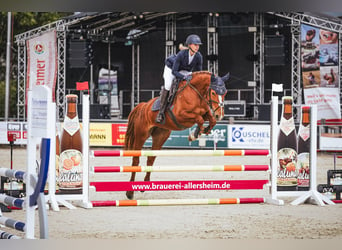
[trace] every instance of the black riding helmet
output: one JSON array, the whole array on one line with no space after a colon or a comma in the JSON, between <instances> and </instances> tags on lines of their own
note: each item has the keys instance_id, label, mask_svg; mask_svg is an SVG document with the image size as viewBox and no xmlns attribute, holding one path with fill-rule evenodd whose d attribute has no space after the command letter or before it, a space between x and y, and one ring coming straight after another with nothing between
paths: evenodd
<instances>
[{"instance_id":1,"label":"black riding helmet","mask_svg":"<svg viewBox=\"0 0 342 250\"><path fill-rule=\"evenodd\" d=\"M196 44L201 45L202 43L200 37L198 35L192 34L193 35L189 35L186 39L185 45L186 43L187 47L189 44Z\"/></svg>"}]
</instances>

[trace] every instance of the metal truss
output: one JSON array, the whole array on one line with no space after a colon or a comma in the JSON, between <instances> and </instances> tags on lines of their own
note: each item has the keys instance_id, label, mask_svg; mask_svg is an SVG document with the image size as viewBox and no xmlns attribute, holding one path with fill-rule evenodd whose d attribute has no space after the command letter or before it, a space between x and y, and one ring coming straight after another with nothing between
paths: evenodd
<instances>
[{"instance_id":1,"label":"metal truss","mask_svg":"<svg viewBox=\"0 0 342 250\"><path fill-rule=\"evenodd\" d=\"M291 67L292 71L291 80L291 96L292 94L294 104L301 105L302 103L302 97L301 76L301 61L300 56L301 56L300 52L301 44L301 36L300 25L297 20L293 19L292 18L291 23L292 45L292 54L291 61L292 59ZM294 118L300 118L295 116L299 113L299 112L294 112Z\"/></svg>"},{"instance_id":2,"label":"metal truss","mask_svg":"<svg viewBox=\"0 0 342 250\"><path fill-rule=\"evenodd\" d=\"M214 73L214 74L218 74L218 57L217 59L218 53L218 35L217 31L218 23L218 14L214 13L209 13L207 17L207 55L212 57L207 61L208 69L208 71Z\"/></svg>"},{"instance_id":3,"label":"metal truss","mask_svg":"<svg viewBox=\"0 0 342 250\"><path fill-rule=\"evenodd\" d=\"M300 23L307 24L315 26L319 28L327 29L336 32L341 33L342 31L342 24L341 20L332 21L331 18L315 17L312 13L304 14L306 13L286 12L269 12L269 14L272 14L281 17L293 20L300 24Z\"/></svg>"},{"instance_id":4,"label":"metal truss","mask_svg":"<svg viewBox=\"0 0 342 250\"><path fill-rule=\"evenodd\" d=\"M17 42L18 48L18 59L17 57L18 62L17 89L17 116L18 120L24 120L26 116L25 104L26 98L26 45L25 41L19 41L21 42Z\"/></svg>"},{"instance_id":5,"label":"metal truss","mask_svg":"<svg viewBox=\"0 0 342 250\"><path fill-rule=\"evenodd\" d=\"M15 36L15 40L17 44L18 50L18 95L17 116L18 120L25 120L26 118L25 104L26 100L26 60L27 56L26 51L26 41L32 38L39 36L44 33L54 29L57 30L61 28L59 27L64 27L65 20L60 20L31 30L24 33L19 34Z\"/></svg>"},{"instance_id":6,"label":"metal truss","mask_svg":"<svg viewBox=\"0 0 342 250\"><path fill-rule=\"evenodd\" d=\"M39 36L44 33L51 30L56 29L59 27L63 27L65 24L65 20L58 20L58 21L42 26L35 29L33 29L24 33L19 34L15 36L16 42L19 43L35 37L38 36Z\"/></svg>"},{"instance_id":7,"label":"metal truss","mask_svg":"<svg viewBox=\"0 0 342 250\"><path fill-rule=\"evenodd\" d=\"M254 33L254 55L258 55L259 56L259 60L255 61L253 66L254 68L254 80L256 84L255 89L254 104L263 104L264 102L264 62L264 42L263 19L263 14L261 13L254 13L254 26L258 29ZM254 111L254 118L257 118L259 113L257 106L255 106Z\"/></svg>"},{"instance_id":8,"label":"metal truss","mask_svg":"<svg viewBox=\"0 0 342 250\"><path fill-rule=\"evenodd\" d=\"M132 111L134 107L139 104L140 100L139 96L140 92L140 46L138 42L139 41L134 41L132 45L132 84L131 103L131 109Z\"/></svg>"},{"instance_id":9,"label":"metal truss","mask_svg":"<svg viewBox=\"0 0 342 250\"><path fill-rule=\"evenodd\" d=\"M169 56L173 54L176 54L177 49L176 48L175 41L176 43L176 16L175 14L171 14L171 15L166 16L166 28L165 32L166 37L165 42L165 59Z\"/></svg>"},{"instance_id":10,"label":"metal truss","mask_svg":"<svg viewBox=\"0 0 342 250\"><path fill-rule=\"evenodd\" d=\"M57 113L60 119L64 116L65 83L65 38L66 20L60 20L53 23L48 24L26 32L16 35L15 38L18 48L18 97L17 116L18 120L25 120L26 118L25 104L26 100L26 61L27 57L26 50L26 41L30 39L41 35L42 34L51 30L57 30L58 61L58 74L56 88L56 103L58 112ZM71 20L70 23L74 22L74 20Z\"/></svg>"},{"instance_id":11,"label":"metal truss","mask_svg":"<svg viewBox=\"0 0 342 250\"><path fill-rule=\"evenodd\" d=\"M58 71L56 87L56 101L57 115L56 119L63 119L65 115L66 109L65 100L65 96L66 74L66 34L65 29L59 29L61 30L57 30L57 39L58 57L58 61L57 63L58 67Z\"/></svg>"}]
</instances>

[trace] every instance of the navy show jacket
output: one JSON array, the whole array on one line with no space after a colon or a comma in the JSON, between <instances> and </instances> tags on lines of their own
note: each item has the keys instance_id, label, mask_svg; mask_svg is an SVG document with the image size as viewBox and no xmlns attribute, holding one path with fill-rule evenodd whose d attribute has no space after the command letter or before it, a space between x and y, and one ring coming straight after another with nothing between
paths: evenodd
<instances>
[{"instance_id":1,"label":"navy show jacket","mask_svg":"<svg viewBox=\"0 0 342 250\"><path fill-rule=\"evenodd\" d=\"M200 52L197 52L194 57L191 63L189 65L189 49L185 49L187 50L182 50L177 53L177 55L173 55L167 58L165 62L166 66L172 69L172 74L176 76L175 77L179 79L183 79L184 75L180 73L179 72L179 71L184 70L191 72L201 71L202 69L203 62L203 58Z\"/></svg>"}]
</instances>

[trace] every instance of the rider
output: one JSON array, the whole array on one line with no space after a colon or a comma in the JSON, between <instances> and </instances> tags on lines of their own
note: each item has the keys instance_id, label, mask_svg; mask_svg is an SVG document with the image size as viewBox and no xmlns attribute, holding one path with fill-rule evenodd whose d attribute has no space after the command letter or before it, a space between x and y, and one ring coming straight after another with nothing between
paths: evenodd
<instances>
[{"instance_id":1,"label":"rider","mask_svg":"<svg viewBox=\"0 0 342 250\"><path fill-rule=\"evenodd\" d=\"M167 98L172 84L175 78L178 81L191 79L191 73L197 71L202 71L203 57L199 51L199 47L202 43L200 38L198 35L192 34L187 37L185 44L188 47L180 47L180 51L175 55L170 56L166 59L165 64L163 76L164 80L164 87L161 91L160 102L160 107L159 112L156 118L156 123L162 123L165 117L164 114L166 109L167 103Z\"/></svg>"}]
</instances>

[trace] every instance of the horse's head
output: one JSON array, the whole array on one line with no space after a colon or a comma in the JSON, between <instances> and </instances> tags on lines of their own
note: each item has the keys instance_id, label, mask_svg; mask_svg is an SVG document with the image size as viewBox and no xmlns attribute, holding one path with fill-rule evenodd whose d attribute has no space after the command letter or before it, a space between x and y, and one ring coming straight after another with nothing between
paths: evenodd
<instances>
[{"instance_id":1,"label":"horse's head","mask_svg":"<svg viewBox=\"0 0 342 250\"><path fill-rule=\"evenodd\" d=\"M227 92L227 90L225 86L225 82L229 79L229 73L226 74L226 75L222 77L216 76L213 73L211 76L211 80L209 90L209 102L214 116L216 120L221 120L224 116L224 98Z\"/></svg>"}]
</instances>

